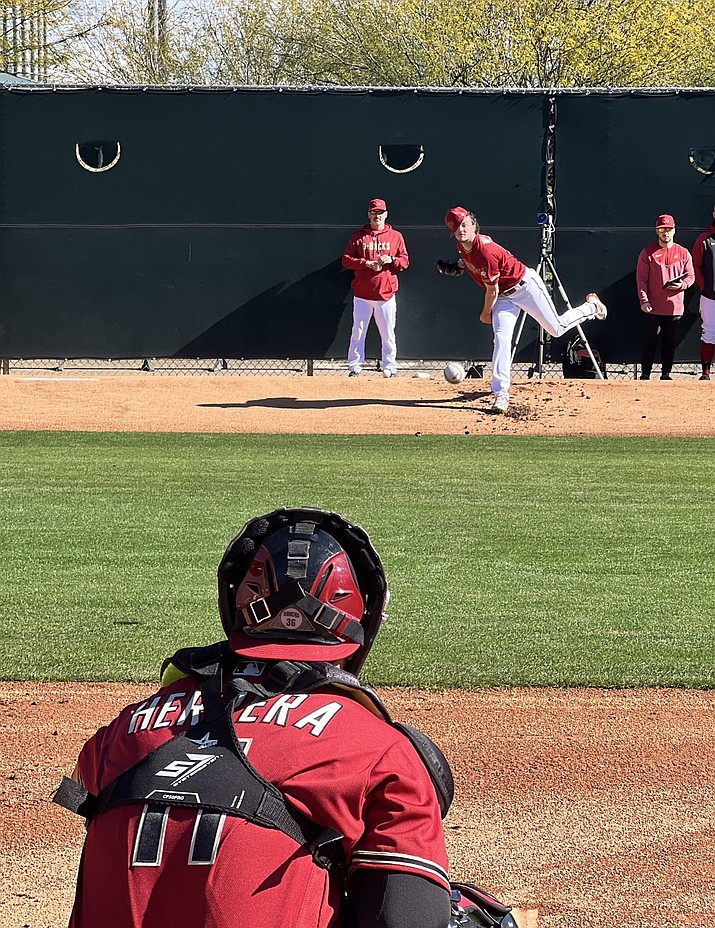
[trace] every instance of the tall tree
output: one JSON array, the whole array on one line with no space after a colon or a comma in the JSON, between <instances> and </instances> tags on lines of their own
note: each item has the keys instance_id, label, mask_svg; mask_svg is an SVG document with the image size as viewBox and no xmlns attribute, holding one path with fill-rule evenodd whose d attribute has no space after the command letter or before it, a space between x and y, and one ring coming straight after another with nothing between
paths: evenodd
<instances>
[{"instance_id":1,"label":"tall tree","mask_svg":"<svg viewBox=\"0 0 715 928\"><path fill-rule=\"evenodd\" d=\"M16 0L16 2L2 4L2 33L0 37L0 71L37 81L50 81L62 73L72 53L72 45L90 30L93 25L91 18L81 22L77 21L71 0Z\"/></svg>"},{"instance_id":2,"label":"tall tree","mask_svg":"<svg viewBox=\"0 0 715 928\"><path fill-rule=\"evenodd\" d=\"M139 3L134 0L114 0L103 3L101 21L74 44L74 60L66 67L69 79L91 83L148 84L186 83L195 70L195 59L203 57L204 51L196 41L196 27L188 4L176 1L154 0Z\"/></svg>"},{"instance_id":3,"label":"tall tree","mask_svg":"<svg viewBox=\"0 0 715 928\"><path fill-rule=\"evenodd\" d=\"M73 45L74 61L65 73L81 81L127 83L247 84L506 87L568 87L705 86L715 82L714 39L711 26L715 0L619 0L479 0L197 0L93 0L106 6L105 20ZM68 0L32 0L63 6Z\"/></svg>"}]
</instances>

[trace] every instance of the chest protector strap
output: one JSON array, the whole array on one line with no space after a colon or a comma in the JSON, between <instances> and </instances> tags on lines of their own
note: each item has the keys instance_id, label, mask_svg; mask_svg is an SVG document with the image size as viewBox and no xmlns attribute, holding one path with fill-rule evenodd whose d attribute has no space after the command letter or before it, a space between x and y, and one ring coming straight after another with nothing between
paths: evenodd
<instances>
[{"instance_id":1,"label":"chest protector strap","mask_svg":"<svg viewBox=\"0 0 715 928\"><path fill-rule=\"evenodd\" d=\"M206 809L242 818L261 826L280 830L310 851L316 864L332 872L341 870L344 864L340 833L333 829L321 827L293 807L278 788L263 777L249 761L236 735L233 720L234 705L241 696L232 691L227 700L220 697L221 673L217 673L200 684L204 709L200 722L154 750L94 797L73 781L65 778L53 801L90 819L101 812L123 804L151 803L171 806Z\"/></svg>"},{"instance_id":2,"label":"chest protector strap","mask_svg":"<svg viewBox=\"0 0 715 928\"><path fill-rule=\"evenodd\" d=\"M396 728L412 742L434 783L443 819L448 811L454 796L454 782L448 762L433 740L411 726L393 721L377 693L348 672L328 663L282 661L271 664L265 683L233 675L236 658L223 642L203 648L181 650L168 662L185 674L199 677L204 710L198 722L156 749L94 797L72 780L65 778L52 801L88 818L121 804L151 803L192 808L204 808L237 816L265 827L276 828L310 850L317 865L336 872L344 866L340 832L322 828L292 806L280 790L262 776L249 761L237 737L233 719L238 703L245 709L247 696L264 700L280 693L305 693L328 687L341 691ZM222 696L222 682L229 680L228 693Z\"/></svg>"}]
</instances>

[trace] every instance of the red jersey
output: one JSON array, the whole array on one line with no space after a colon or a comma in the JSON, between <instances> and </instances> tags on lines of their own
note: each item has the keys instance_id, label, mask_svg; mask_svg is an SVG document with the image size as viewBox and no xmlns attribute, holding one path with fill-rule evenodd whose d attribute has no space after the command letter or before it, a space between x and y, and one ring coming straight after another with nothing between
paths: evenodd
<instances>
[{"instance_id":1,"label":"red jersey","mask_svg":"<svg viewBox=\"0 0 715 928\"><path fill-rule=\"evenodd\" d=\"M386 223L382 231L373 231L368 223L351 235L342 259L343 266L354 271L353 289L356 296L363 299L386 301L397 291L399 285L397 273L409 267L409 258L402 234ZM367 262L376 260L381 255L389 255L394 260L380 271L376 271L366 266Z\"/></svg>"},{"instance_id":2,"label":"red jersey","mask_svg":"<svg viewBox=\"0 0 715 928\"><path fill-rule=\"evenodd\" d=\"M692 258L696 284L703 295L710 299L715 299L715 222L697 238L692 250Z\"/></svg>"},{"instance_id":3,"label":"red jersey","mask_svg":"<svg viewBox=\"0 0 715 928\"><path fill-rule=\"evenodd\" d=\"M477 234L470 252L465 251L458 242L458 248L463 265L472 278L483 288L497 284L500 292L511 289L521 282L526 272L526 266L516 258L507 250L495 242L487 235Z\"/></svg>"},{"instance_id":4,"label":"red jersey","mask_svg":"<svg viewBox=\"0 0 715 928\"><path fill-rule=\"evenodd\" d=\"M91 821L85 841L70 928L174 928L178 924L211 928L283 928L288 921L295 928L327 928L337 920L344 891L343 882L315 864L309 851L281 832L232 816L210 816L214 834L202 834L202 811L168 806L159 825L145 817L146 805L121 805L102 812ZM302 812L323 827L332 827L344 835L343 847L350 869L365 868L417 874L449 890L446 849L436 793L428 773L408 738L344 692L328 688L309 694L283 694L257 702L244 698L233 715L237 736L252 764ZM196 679L190 676L163 688L148 700L125 708L113 722L98 731L83 747L78 762L78 778L94 795L160 745L196 722L203 710ZM149 865L136 851L152 840L156 857ZM197 757L205 764L211 750L210 742L197 745Z\"/></svg>"},{"instance_id":5,"label":"red jersey","mask_svg":"<svg viewBox=\"0 0 715 928\"><path fill-rule=\"evenodd\" d=\"M684 290L693 284L695 279L692 259L687 249L674 242L671 248L665 248L658 242L654 242L642 250L638 258L636 275L639 300L641 304L650 303L654 315L682 317L684 310ZM664 284L683 273L685 277L681 283L682 289L676 291L664 289Z\"/></svg>"}]
</instances>

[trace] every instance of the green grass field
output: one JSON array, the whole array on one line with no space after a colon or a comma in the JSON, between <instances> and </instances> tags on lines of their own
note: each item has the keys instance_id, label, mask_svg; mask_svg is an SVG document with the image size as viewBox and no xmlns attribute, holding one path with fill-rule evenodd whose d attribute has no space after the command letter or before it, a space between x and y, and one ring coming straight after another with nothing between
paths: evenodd
<instances>
[{"instance_id":1,"label":"green grass field","mask_svg":"<svg viewBox=\"0 0 715 928\"><path fill-rule=\"evenodd\" d=\"M216 604L215 570L226 545L246 519L282 505L315 505L339 510L368 529L385 563L392 593L389 619L367 663L365 676L371 683L465 688L496 685L715 686L715 633L710 613L715 601L712 441L667 439L284 436L3 432L0 458L2 571L0 578L0 677L7 679L155 681L161 660L177 647L214 641L222 635Z\"/></svg>"}]
</instances>

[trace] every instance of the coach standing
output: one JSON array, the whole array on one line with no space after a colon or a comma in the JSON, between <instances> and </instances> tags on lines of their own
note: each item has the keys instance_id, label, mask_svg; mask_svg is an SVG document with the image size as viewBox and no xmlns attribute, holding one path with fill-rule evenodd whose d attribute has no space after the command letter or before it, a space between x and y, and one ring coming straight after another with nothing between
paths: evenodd
<instances>
[{"instance_id":1,"label":"coach standing","mask_svg":"<svg viewBox=\"0 0 715 928\"><path fill-rule=\"evenodd\" d=\"M649 380L655 356L657 337L661 334L661 380L672 380L671 373L675 352L677 325L684 312L684 291L695 282L693 264L690 254L684 247L675 243L675 221L670 214L661 214L656 221L657 240L643 249L638 258L636 275L640 307L643 314L643 336L641 360L641 380Z\"/></svg>"},{"instance_id":2,"label":"coach standing","mask_svg":"<svg viewBox=\"0 0 715 928\"><path fill-rule=\"evenodd\" d=\"M711 364L715 355L715 205L712 214L713 220L706 231L701 234L696 241L692 251L695 280L701 292L699 308L702 322L701 349L702 380L711 380Z\"/></svg>"},{"instance_id":3,"label":"coach standing","mask_svg":"<svg viewBox=\"0 0 715 928\"><path fill-rule=\"evenodd\" d=\"M385 221L389 212L383 199L371 199L368 209L368 223L350 236L341 264L354 272L353 324L347 359L350 377L359 377L365 360L365 341L370 319L374 316L382 344L382 375L387 378L395 376L397 368L395 327L396 323L396 293L398 289L398 272L409 267L409 258L402 235Z\"/></svg>"}]
</instances>

